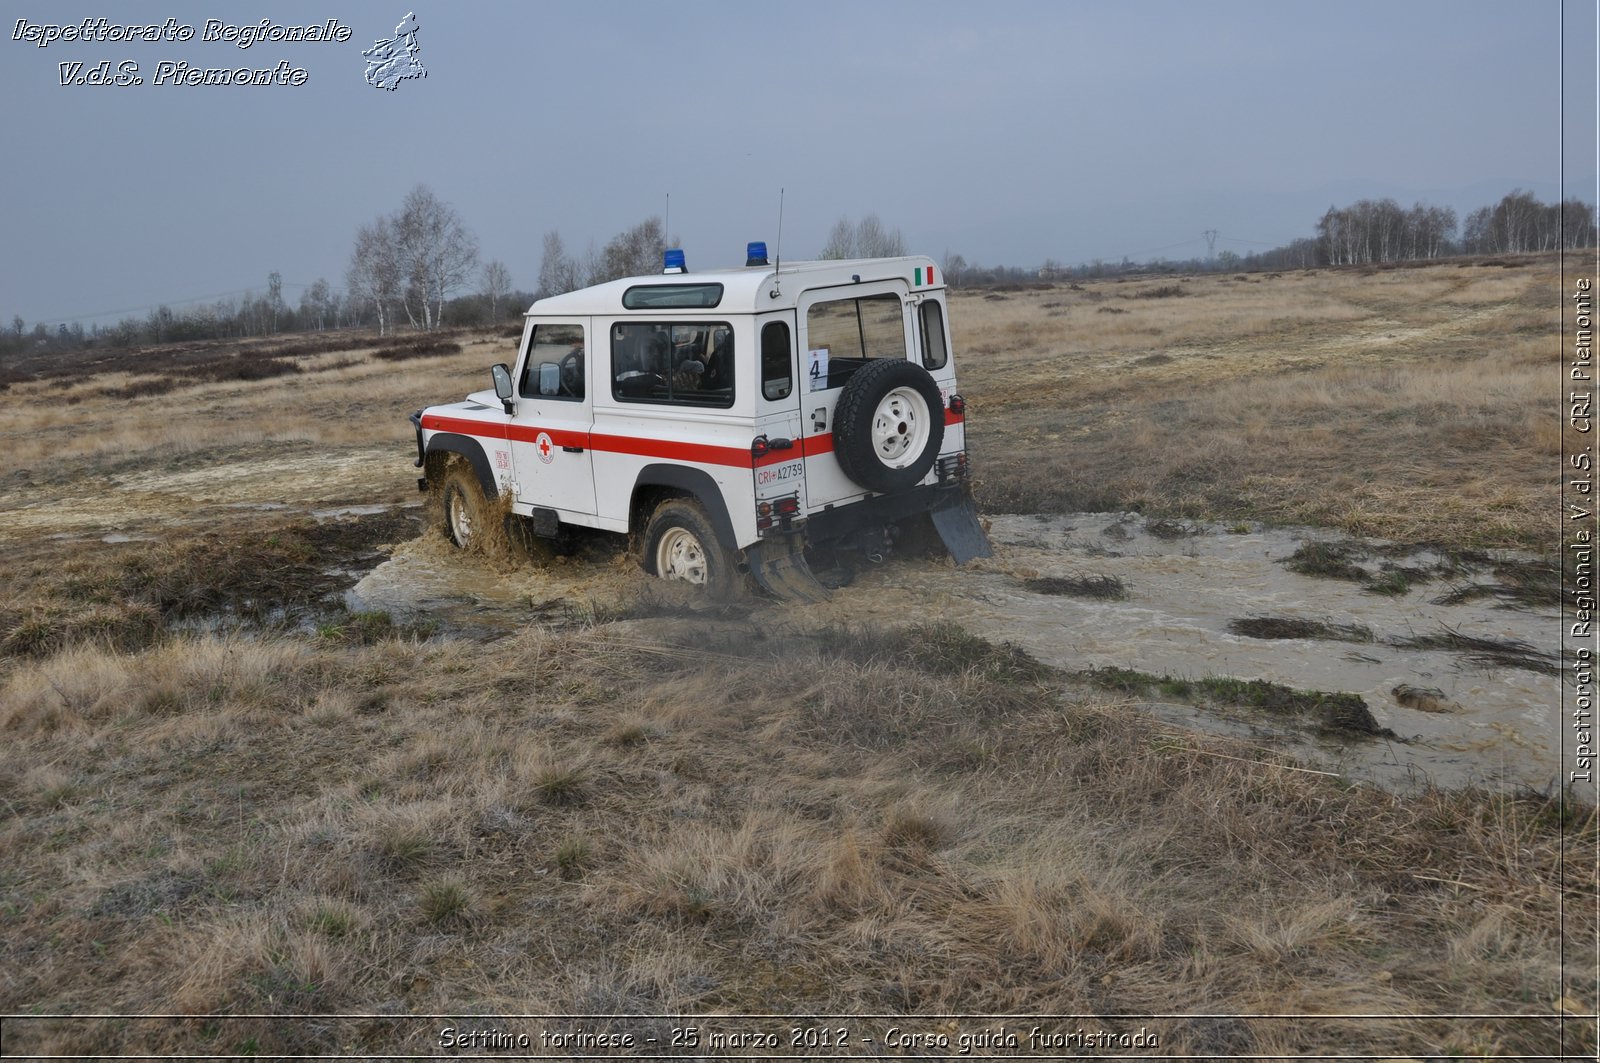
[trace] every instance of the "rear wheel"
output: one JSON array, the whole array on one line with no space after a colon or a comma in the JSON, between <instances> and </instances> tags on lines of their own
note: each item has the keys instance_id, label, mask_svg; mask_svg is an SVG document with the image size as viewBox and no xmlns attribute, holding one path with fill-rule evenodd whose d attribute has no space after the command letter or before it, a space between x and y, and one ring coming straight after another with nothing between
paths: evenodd
<instances>
[{"instance_id":1,"label":"rear wheel","mask_svg":"<svg viewBox=\"0 0 1600 1063\"><path fill-rule=\"evenodd\" d=\"M740 577L734 559L720 544L705 510L699 503L685 499L673 499L659 505L648 523L644 539L643 561L647 570L658 577L703 587L714 599L726 599L734 596L739 589Z\"/></svg>"}]
</instances>

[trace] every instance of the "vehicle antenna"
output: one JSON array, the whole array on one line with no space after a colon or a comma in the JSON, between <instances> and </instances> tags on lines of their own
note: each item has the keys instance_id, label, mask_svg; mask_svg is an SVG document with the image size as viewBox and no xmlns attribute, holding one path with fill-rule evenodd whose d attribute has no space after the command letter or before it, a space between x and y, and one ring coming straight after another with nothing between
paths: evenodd
<instances>
[{"instance_id":1,"label":"vehicle antenna","mask_svg":"<svg viewBox=\"0 0 1600 1063\"><path fill-rule=\"evenodd\" d=\"M666 195L665 219L663 229L663 240L664 246L670 247L672 242L670 228L670 191Z\"/></svg>"},{"instance_id":2,"label":"vehicle antenna","mask_svg":"<svg viewBox=\"0 0 1600 1063\"><path fill-rule=\"evenodd\" d=\"M784 195L784 188L780 187L780 206L777 239L775 247L774 286L769 293L769 297L775 299L780 296L780 282L777 275L781 269L781 245Z\"/></svg>"}]
</instances>

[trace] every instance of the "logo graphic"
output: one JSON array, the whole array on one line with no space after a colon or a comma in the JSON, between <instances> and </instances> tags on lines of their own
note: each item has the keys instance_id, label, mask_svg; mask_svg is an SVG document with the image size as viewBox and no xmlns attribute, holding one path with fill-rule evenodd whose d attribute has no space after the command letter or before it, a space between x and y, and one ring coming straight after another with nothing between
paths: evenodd
<instances>
[{"instance_id":1,"label":"logo graphic","mask_svg":"<svg viewBox=\"0 0 1600 1063\"><path fill-rule=\"evenodd\" d=\"M362 52L367 59L366 82L372 86L392 91L397 88L400 81L410 78L425 78L427 73L416 57L419 47L417 40L418 24L414 13L408 13L395 30L395 35L392 39L376 41L373 47Z\"/></svg>"},{"instance_id":2,"label":"logo graphic","mask_svg":"<svg viewBox=\"0 0 1600 1063\"><path fill-rule=\"evenodd\" d=\"M546 464L551 464L553 460L553 443L548 433L541 431L536 438L535 445L540 461Z\"/></svg>"}]
</instances>

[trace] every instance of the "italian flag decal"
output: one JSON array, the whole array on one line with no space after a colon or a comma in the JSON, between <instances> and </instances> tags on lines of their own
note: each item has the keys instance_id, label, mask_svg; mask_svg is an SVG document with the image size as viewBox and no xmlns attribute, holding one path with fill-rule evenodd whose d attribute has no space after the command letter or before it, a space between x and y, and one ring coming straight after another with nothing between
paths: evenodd
<instances>
[{"instance_id":1,"label":"italian flag decal","mask_svg":"<svg viewBox=\"0 0 1600 1063\"><path fill-rule=\"evenodd\" d=\"M918 267L914 270L915 286L933 285L934 281L935 269L931 267Z\"/></svg>"}]
</instances>

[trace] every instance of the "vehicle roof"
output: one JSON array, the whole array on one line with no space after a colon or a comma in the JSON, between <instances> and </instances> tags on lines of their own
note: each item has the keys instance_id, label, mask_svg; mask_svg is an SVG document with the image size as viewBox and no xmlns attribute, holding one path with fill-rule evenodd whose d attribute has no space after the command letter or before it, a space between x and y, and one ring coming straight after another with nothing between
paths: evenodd
<instances>
[{"instance_id":1,"label":"vehicle roof","mask_svg":"<svg viewBox=\"0 0 1600 1063\"><path fill-rule=\"evenodd\" d=\"M708 310L688 307L632 310L622 307L623 294L631 288L648 285L687 285L717 283L724 287L716 312L748 313L792 308L801 293L810 289L901 278L909 288L926 291L944 288L942 271L935 272L936 283L916 286L914 271L919 268L928 269L935 265L926 255L889 258L784 262L780 269L763 266L632 277L616 280L535 301L527 312L527 316L608 315L620 312L645 314L704 315ZM769 296L775 282L780 294L776 299Z\"/></svg>"}]
</instances>

